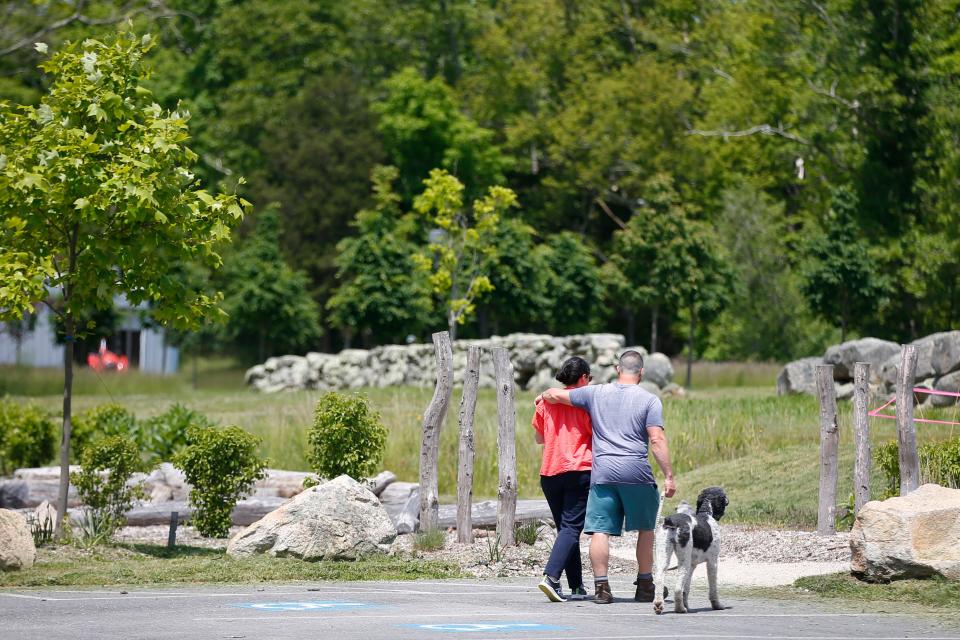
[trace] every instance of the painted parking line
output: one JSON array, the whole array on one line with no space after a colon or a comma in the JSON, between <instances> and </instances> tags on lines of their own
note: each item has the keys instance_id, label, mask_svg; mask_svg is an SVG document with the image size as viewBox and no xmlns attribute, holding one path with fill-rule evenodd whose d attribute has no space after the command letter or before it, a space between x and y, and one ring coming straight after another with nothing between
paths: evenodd
<instances>
[{"instance_id":1,"label":"painted parking line","mask_svg":"<svg viewBox=\"0 0 960 640\"><path fill-rule=\"evenodd\" d=\"M332 601L287 601L285 602L272 602L238 603L230 605L231 607L253 609L258 611L285 612L291 611L296 612L322 610L331 610L350 609L352 610L374 606L367 603Z\"/></svg>"},{"instance_id":2,"label":"painted parking line","mask_svg":"<svg viewBox=\"0 0 960 640\"><path fill-rule=\"evenodd\" d=\"M572 630L572 627L568 627L536 623L510 622L480 622L474 623L451 622L435 624L420 624L402 625L403 627L424 630L453 633L465 633L488 632L504 633L523 632L558 631Z\"/></svg>"}]
</instances>

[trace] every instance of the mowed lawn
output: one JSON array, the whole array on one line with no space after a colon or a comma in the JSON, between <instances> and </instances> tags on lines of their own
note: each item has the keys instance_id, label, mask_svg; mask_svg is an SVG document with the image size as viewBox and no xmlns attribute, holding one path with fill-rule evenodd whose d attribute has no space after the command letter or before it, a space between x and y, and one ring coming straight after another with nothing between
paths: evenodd
<instances>
[{"instance_id":1,"label":"mowed lawn","mask_svg":"<svg viewBox=\"0 0 960 640\"><path fill-rule=\"evenodd\" d=\"M682 397L664 399L664 411L672 458L678 477L678 499L693 500L701 487L724 485L730 498L729 522L808 528L815 526L819 465L819 421L817 399L805 396L777 397L774 390L775 365L699 364L694 371L695 390ZM178 401L224 424L237 425L263 438L262 451L273 467L306 471L306 435L319 393L307 391L265 395L243 389L239 371L207 363L197 374L198 389L193 388L189 371L169 379L135 374L98 376L86 369L79 372L75 411L112 401L125 405L140 417L155 415ZM401 480L417 480L422 415L432 396L432 389L391 388L362 390L382 416L389 433L384 467L395 472ZM497 409L493 390L480 390L475 426L477 451L474 495L479 499L497 496ZM540 497L539 479L540 447L534 441L530 424L535 393L521 392L517 395L517 450L520 497ZM58 413L62 397L56 392L59 384L58 372L0 368L0 393L7 392L19 400L36 402ZM440 492L451 503L456 493L458 388L453 399L441 439ZM841 402L841 471L838 501L845 504L852 489L853 452L850 403ZM919 424L919 442L960 435L960 428ZM894 421L873 419L873 442L880 443L895 439ZM937 413L947 420L958 420L956 408ZM875 473L874 485L879 492L882 479Z\"/></svg>"}]
</instances>

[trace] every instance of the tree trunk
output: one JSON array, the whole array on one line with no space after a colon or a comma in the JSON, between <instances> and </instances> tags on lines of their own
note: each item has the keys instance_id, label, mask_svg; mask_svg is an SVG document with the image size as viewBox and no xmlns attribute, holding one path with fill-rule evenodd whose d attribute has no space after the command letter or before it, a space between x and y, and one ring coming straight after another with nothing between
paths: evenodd
<instances>
[{"instance_id":1,"label":"tree trunk","mask_svg":"<svg viewBox=\"0 0 960 640\"><path fill-rule=\"evenodd\" d=\"M651 354L657 352L658 332L658 327L659 305L654 305L651 312L651 328L650 351Z\"/></svg>"},{"instance_id":2,"label":"tree trunk","mask_svg":"<svg viewBox=\"0 0 960 640\"><path fill-rule=\"evenodd\" d=\"M448 312L448 331L451 342L455 341L457 338L457 329L458 323L456 318L453 312Z\"/></svg>"},{"instance_id":3,"label":"tree trunk","mask_svg":"<svg viewBox=\"0 0 960 640\"><path fill-rule=\"evenodd\" d=\"M438 462L440 435L445 420L453 389L453 365L452 344L449 335L445 332L432 334L437 366L437 381L433 397L424 414L421 447L419 476L420 530L425 531L437 529L439 501L438 494Z\"/></svg>"},{"instance_id":4,"label":"tree trunk","mask_svg":"<svg viewBox=\"0 0 960 640\"><path fill-rule=\"evenodd\" d=\"M916 427L913 416L914 412L914 389L917 360L917 348L915 344L902 345L900 364L897 374L896 391L896 419L898 430L898 450L900 474L900 496L906 495L920 486L920 472L916 436Z\"/></svg>"},{"instance_id":5,"label":"tree trunk","mask_svg":"<svg viewBox=\"0 0 960 640\"><path fill-rule=\"evenodd\" d=\"M510 546L515 545L515 521L518 489L516 459L516 424L514 368L510 360L509 352L504 347L496 347L492 351L497 389L498 417L498 462L499 466L497 532L501 545Z\"/></svg>"},{"instance_id":6,"label":"tree trunk","mask_svg":"<svg viewBox=\"0 0 960 640\"><path fill-rule=\"evenodd\" d=\"M870 500L870 474L871 458L870 431L868 415L869 393L869 363L857 362L854 367L855 390L853 401L854 432L855 450L854 495L855 495L854 514L858 513L864 504Z\"/></svg>"},{"instance_id":7,"label":"tree trunk","mask_svg":"<svg viewBox=\"0 0 960 640\"><path fill-rule=\"evenodd\" d=\"M64 385L62 409L63 417L60 451L60 470L59 487L57 501L57 517L54 535L55 540L63 540L63 521L66 514L68 505L70 450L72 407L73 362L74 355L75 323L72 313L68 310L64 322L65 332L64 357Z\"/></svg>"},{"instance_id":8,"label":"tree trunk","mask_svg":"<svg viewBox=\"0 0 960 640\"><path fill-rule=\"evenodd\" d=\"M841 313L841 343L846 342L847 326L847 318L845 313Z\"/></svg>"},{"instance_id":9,"label":"tree trunk","mask_svg":"<svg viewBox=\"0 0 960 640\"><path fill-rule=\"evenodd\" d=\"M837 408L836 393L833 370L833 365L816 365L816 378L820 407L820 463L817 530L821 535L834 535L835 529L836 497L837 493L839 428L837 418Z\"/></svg>"},{"instance_id":10,"label":"tree trunk","mask_svg":"<svg viewBox=\"0 0 960 640\"><path fill-rule=\"evenodd\" d=\"M457 542L462 543L473 543L472 506L472 496L474 472L475 445L474 436L474 421L478 390L481 352L480 346L469 346L459 418L458 484L457 482L458 504L456 525L457 529Z\"/></svg>"},{"instance_id":11,"label":"tree trunk","mask_svg":"<svg viewBox=\"0 0 960 640\"><path fill-rule=\"evenodd\" d=\"M627 320L626 333L626 340L628 345L636 345L636 314L631 308L626 311Z\"/></svg>"},{"instance_id":12,"label":"tree trunk","mask_svg":"<svg viewBox=\"0 0 960 640\"><path fill-rule=\"evenodd\" d=\"M688 389L692 387L692 365L694 357L695 334L696 322L696 315L694 305L691 305L690 314L690 319L688 343L687 354L686 377L686 381L685 385Z\"/></svg>"},{"instance_id":13,"label":"tree trunk","mask_svg":"<svg viewBox=\"0 0 960 640\"><path fill-rule=\"evenodd\" d=\"M259 362L262 363L266 360L266 332L262 327L259 331L258 340L258 344Z\"/></svg>"}]
</instances>

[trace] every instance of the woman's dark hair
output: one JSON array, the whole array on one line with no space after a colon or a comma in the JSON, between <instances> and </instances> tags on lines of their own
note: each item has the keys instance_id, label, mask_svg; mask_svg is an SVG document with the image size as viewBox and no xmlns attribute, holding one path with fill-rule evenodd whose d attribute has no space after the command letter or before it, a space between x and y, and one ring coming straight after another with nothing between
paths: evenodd
<instances>
[{"instance_id":1,"label":"woman's dark hair","mask_svg":"<svg viewBox=\"0 0 960 640\"><path fill-rule=\"evenodd\" d=\"M564 362L555 376L558 381L565 385L573 385L584 375L590 375L590 366L586 360L581 357L575 356L568 359Z\"/></svg>"}]
</instances>

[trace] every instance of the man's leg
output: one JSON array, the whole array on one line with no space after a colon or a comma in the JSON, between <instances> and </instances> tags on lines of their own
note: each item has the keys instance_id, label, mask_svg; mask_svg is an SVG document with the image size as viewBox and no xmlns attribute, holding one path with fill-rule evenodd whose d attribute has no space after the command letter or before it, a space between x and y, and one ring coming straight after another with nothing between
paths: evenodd
<instances>
[{"instance_id":1,"label":"man's leg","mask_svg":"<svg viewBox=\"0 0 960 640\"><path fill-rule=\"evenodd\" d=\"M654 530L642 530L638 532L638 539L636 551L636 557L638 565L638 574L648 574L652 573L653 563L653 549L655 534Z\"/></svg>"},{"instance_id":2,"label":"man's leg","mask_svg":"<svg viewBox=\"0 0 960 640\"><path fill-rule=\"evenodd\" d=\"M607 577L609 558L609 534L603 533L594 533L591 538L590 547L590 558L592 570L595 577Z\"/></svg>"}]
</instances>

